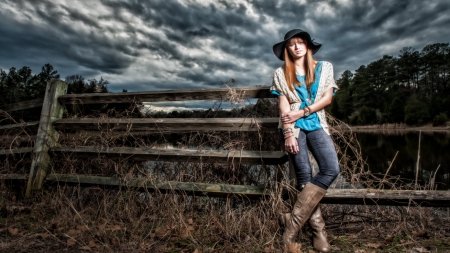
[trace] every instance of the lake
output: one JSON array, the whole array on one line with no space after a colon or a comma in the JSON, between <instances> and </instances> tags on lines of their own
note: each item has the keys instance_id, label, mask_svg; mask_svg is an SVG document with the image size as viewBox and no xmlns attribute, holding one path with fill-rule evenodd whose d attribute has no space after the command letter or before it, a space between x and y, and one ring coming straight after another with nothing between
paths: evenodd
<instances>
[{"instance_id":1,"label":"lake","mask_svg":"<svg viewBox=\"0 0 450 253\"><path fill-rule=\"evenodd\" d=\"M419 132L397 131L383 132L356 132L357 138L360 143L363 157L367 162L371 172L379 174L383 177L395 156L398 150L398 154L395 159L389 172L389 176L398 176L407 183L414 182L416 173L416 169L419 141ZM430 178L436 173L435 183L438 190L445 190L450 189L450 133L446 132L427 132L421 131L420 154L420 168L418 180L419 184L423 185L430 182Z\"/></svg>"}]
</instances>

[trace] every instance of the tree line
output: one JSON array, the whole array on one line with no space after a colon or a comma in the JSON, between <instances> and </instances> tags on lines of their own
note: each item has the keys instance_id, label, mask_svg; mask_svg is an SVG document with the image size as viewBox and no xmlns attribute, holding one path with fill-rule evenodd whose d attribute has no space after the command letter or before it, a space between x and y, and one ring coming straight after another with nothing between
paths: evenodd
<instances>
[{"instance_id":1,"label":"tree line","mask_svg":"<svg viewBox=\"0 0 450 253\"><path fill-rule=\"evenodd\" d=\"M354 73L348 70L344 72L337 81L339 88L331 105L327 110L335 117L352 125L360 125L394 123L405 123L409 125L419 125L431 122L435 125L442 125L449 120L450 112L450 78L450 50L449 43L436 43L425 46L420 52L410 47L404 47L397 57L385 55L380 59L359 67Z\"/></svg>"},{"instance_id":2,"label":"tree line","mask_svg":"<svg viewBox=\"0 0 450 253\"><path fill-rule=\"evenodd\" d=\"M51 64L47 63L41 68L41 72L34 75L29 67L25 66L20 69L13 67L7 72L0 68L0 106L39 98L44 98L47 82L52 79L59 79L60 77L57 70L55 70ZM101 93L105 93L109 92L107 86L109 82L101 77L100 80L94 79L85 80L83 76L79 75L66 76L65 81L68 85L67 94L92 93L96 92ZM30 121L39 119L40 112L41 108L33 108L28 110L13 112L10 114L14 119L19 120ZM9 118L3 118L0 123L1 124L10 124L15 122Z\"/></svg>"},{"instance_id":3,"label":"tree line","mask_svg":"<svg viewBox=\"0 0 450 253\"><path fill-rule=\"evenodd\" d=\"M20 69L16 69L15 67L10 68L8 73L2 69L0 69L0 105L17 103L18 102L39 98L43 98L45 94L45 89L48 81L52 79L58 79L61 77L51 64L47 63L41 69L40 73L33 75L32 71L29 67L25 66ZM107 86L109 82L101 77L100 80L93 79L85 80L83 76L79 75L72 75L66 77L65 81L68 83L68 94L87 93L99 92L104 93L108 92Z\"/></svg>"}]
</instances>

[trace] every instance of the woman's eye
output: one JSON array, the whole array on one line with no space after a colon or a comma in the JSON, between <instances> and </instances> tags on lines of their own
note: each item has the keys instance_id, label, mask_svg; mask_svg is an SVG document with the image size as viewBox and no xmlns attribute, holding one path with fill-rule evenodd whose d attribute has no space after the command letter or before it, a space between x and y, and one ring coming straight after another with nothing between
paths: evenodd
<instances>
[{"instance_id":1,"label":"woman's eye","mask_svg":"<svg viewBox=\"0 0 450 253\"><path fill-rule=\"evenodd\" d=\"M299 46L305 44L305 42L296 42L298 43L294 43L288 44L289 47L297 45Z\"/></svg>"}]
</instances>

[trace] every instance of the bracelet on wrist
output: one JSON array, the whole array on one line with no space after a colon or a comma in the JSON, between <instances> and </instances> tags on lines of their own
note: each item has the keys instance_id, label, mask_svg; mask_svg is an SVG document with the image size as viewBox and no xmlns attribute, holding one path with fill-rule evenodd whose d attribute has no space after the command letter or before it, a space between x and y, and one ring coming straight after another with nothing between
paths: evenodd
<instances>
[{"instance_id":1,"label":"bracelet on wrist","mask_svg":"<svg viewBox=\"0 0 450 253\"><path fill-rule=\"evenodd\" d=\"M311 111L309 107L307 106L303 108L304 116L304 117L308 117L309 116Z\"/></svg>"},{"instance_id":2,"label":"bracelet on wrist","mask_svg":"<svg viewBox=\"0 0 450 253\"><path fill-rule=\"evenodd\" d=\"M284 138L285 140L291 137L295 137L294 136L293 134L289 136L285 136Z\"/></svg>"}]
</instances>

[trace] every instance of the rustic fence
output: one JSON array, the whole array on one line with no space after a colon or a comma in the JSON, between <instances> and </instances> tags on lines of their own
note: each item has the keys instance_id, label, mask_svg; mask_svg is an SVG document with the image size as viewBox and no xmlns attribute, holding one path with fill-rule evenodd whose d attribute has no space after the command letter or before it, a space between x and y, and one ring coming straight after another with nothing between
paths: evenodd
<instances>
[{"instance_id":1,"label":"rustic fence","mask_svg":"<svg viewBox=\"0 0 450 253\"><path fill-rule=\"evenodd\" d=\"M122 186L150 189L164 191L180 191L188 193L216 196L242 195L250 198L261 197L270 193L265 185L239 185L168 181L150 181L142 178L129 179L89 175L53 174L48 173L52 158L51 154L70 153L78 157L95 157L102 156L112 159L127 156L142 160L207 163L231 163L269 165L281 175L281 171L289 159L283 151L210 150L168 149L125 147L116 147L108 148L97 146L85 146L73 147L61 145L58 140L60 131L94 131L114 125L115 131L171 132L244 131L276 131L279 118L157 118L63 118L63 111L65 106L80 104L131 103L171 101L206 100L224 100L229 92L229 88L211 89L110 93L66 94L67 83L57 80L52 80L47 84L45 98L0 107L5 112L21 110L42 106L40 121L0 126L0 131L12 133L14 129L37 128L34 148L13 148L0 150L0 157L16 155L29 155L31 162L29 174L0 174L0 180L16 180L27 181L25 197L31 197L34 191L42 190L44 182L68 184ZM450 191L396 190L364 189L330 189L321 203L348 204L409 205L413 203L422 206L450 206ZM232 89L244 99L271 98L268 87L247 87ZM293 173L292 166L289 166L289 175Z\"/></svg>"}]
</instances>

